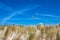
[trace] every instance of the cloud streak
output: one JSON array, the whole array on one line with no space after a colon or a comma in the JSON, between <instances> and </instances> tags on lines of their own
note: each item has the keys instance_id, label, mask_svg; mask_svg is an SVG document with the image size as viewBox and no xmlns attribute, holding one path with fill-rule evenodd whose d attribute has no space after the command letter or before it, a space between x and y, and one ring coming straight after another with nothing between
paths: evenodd
<instances>
[{"instance_id":1,"label":"cloud streak","mask_svg":"<svg viewBox=\"0 0 60 40\"><path fill-rule=\"evenodd\" d=\"M58 16L50 14L41 14L35 13L36 16L40 16L49 17L55 18L59 18L60 16Z\"/></svg>"},{"instance_id":2,"label":"cloud streak","mask_svg":"<svg viewBox=\"0 0 60 40\"><path fill-rule=\"evenodd\" d=\"M16 15L20 15L23 14L23 13L36 8L40 6L35 6L33 7L27 7L29 8L25 7L24 9L12 12L11 15L8 16L2 20L2 24L3 24L14 16Z\"/></svg>"},{"instance_id":3,"label":"cloud streak","mask_svg":"<svg viewBox=\"0 0 60 40\"><path fill-rule=\"evenodd\" d=\"M4 4L0 2L0 9L2 9L8 11L12 11L14 9L10 7L5 4Z\"/></svg>"},{"instance_id":4,"label":"cloud streak","mask_svg":"<svg viewBox=\"0 0 60 40\"><path fill-rule=\"evenodd\" d=\"M58 18L60 16L57 16L49 14L41 14L41 16L45 16L50 17Z\"/></svg>"},{"instance_id":5,"label":"cloud streak","mask_svg":"<svg viewBox=\"0 0 60 40\"><path fill-rule=\"evenodd\" d=\"M2 24L6 22L7 20L16 15L17 14L11 14L11 15L7 17L2 20Z\"/></svg>"}]
</instances>

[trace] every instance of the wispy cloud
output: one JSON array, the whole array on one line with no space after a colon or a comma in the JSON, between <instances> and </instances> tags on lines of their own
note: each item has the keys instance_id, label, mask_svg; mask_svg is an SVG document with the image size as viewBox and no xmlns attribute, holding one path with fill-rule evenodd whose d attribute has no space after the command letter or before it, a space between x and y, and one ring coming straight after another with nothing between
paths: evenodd
<instances>
[{"instance_id":1,"label":"wispy cloud","mask_svg":"<svg viewBox=\"0 0 60 40\"><path fill-rule=\"evenodd\" d=\"M11 18L17 14L11 14L11 15L7 17L2 20L2 25L4 23Z\"/></svg>"},{"instance_id":2,"label":"wispy cloud","mask_svg":"<svg viewBox=\"0 0 60 40\"><path fill-rule=\"evenodd\" d=\"M36 18L28 18L28 20L41 20L41 18L40 18L34 17Z\"/></svg>"},{"instance_id":3,"label":"wispy cloud","mask_svg":"<svg viewBox=\"0 0 60 40\"><path fill-rule=\"evenodd\" d=\"M48 17L59 18L60 16L58 16L50 14L43 14L35 13L35 15L42 16Z\"/></svg>"},{"instance_id":4,"label":"wispy cloud","mask_svg":"<svg viewBox=\"0 0 60 40\"><path fill-rule=\"evenodd\" d=\"M11 15L8 16L2 20L2 24L3 24L14 16L17 15L19 15L25 12L36 8L40 6L35 6L33 7L27 7L29 8L25 7L24 9L12 12Z\"/></svg>"},{"instance_id":5,"label":"wispy cloud","mask_svg":"<svg viewBox=\"0 0 60 40\"><path fill-rule=\"evenodd\" d=\"M10 7L5 4L4 4L0 2L0 9L2 9L8 11L12 11L14 9Z\"/></svg>"},{"instance_id":6,"label":"wispy cloud","mask_svg":"<svg viewBox=\"0 0 60 40\"><path fill-rule=\"evenodd\" d=\"M58 18L60 16L56 16L51 14L42 14L39 16L44 16L51 17Z\"/></svg>"}]
</instances>

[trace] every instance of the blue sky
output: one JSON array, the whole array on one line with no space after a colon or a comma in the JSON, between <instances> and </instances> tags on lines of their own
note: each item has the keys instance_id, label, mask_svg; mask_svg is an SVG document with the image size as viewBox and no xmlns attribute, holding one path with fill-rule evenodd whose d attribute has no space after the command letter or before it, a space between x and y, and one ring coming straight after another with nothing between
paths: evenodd
<instances>
[{"instance_id":1,"label":"blue sky","mask_svg":"<svg viewBox=\"0 0 60 40\"><path fill-rule=\"evenodd\" d=\"M60 23L60 0L0 0L0 24L18 24L29 25L33 24L37 25L38 23L51 24L55 24Z\"/></svg>"}]
</instances>

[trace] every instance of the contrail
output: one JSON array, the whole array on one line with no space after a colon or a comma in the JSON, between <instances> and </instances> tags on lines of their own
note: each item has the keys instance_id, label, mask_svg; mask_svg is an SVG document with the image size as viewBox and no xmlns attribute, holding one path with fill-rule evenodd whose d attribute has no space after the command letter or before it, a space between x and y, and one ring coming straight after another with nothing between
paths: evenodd
<instances>
[{"instance_id":1,"label":"contrail","mask_svg":"<svg viewBox=\"0 0 60 40\"><path fill-rule=\"evenodd\" d=\"M60 16L57 16L49 14L42 14L39 16L44 16L51 17L58 18Z\"/></svg>"},{"instance_id":2,"label":"contrail","mask_svg":"<svg viewBox=\"0 0 60 40\"><path fill-rule=\"evenodd\" d=\"M14 16L18 14L20 15L21 14L25 12L36 8L40 6L33 6L35 7L27 8L27 7L21 10L15 11L12 13L10 13L12 14L3 19L2 24L3 24Z\"/></svg>"}]
</instances>

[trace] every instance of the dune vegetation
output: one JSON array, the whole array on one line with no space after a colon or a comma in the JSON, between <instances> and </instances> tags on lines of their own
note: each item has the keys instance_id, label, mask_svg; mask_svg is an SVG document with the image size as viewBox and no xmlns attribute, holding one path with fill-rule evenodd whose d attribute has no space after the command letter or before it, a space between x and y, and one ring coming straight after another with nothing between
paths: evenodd
<instances>
[{"instance_id":1,"label":"dune vegetation","mask_svg":"<svg viewBox=\"0 0 60 40\"><path fill-rule=\"evenodd\" d=\"M0 40L60 40L60 24L52 26L49 26L45 25L45 26L40 24L38 25L36 26L38 27L34 27L33 25L26 27L21 25L17 26L16 25L12 25L6 26L8 25L2 26L0 26Z\"/></svg>"}]
</instances>

